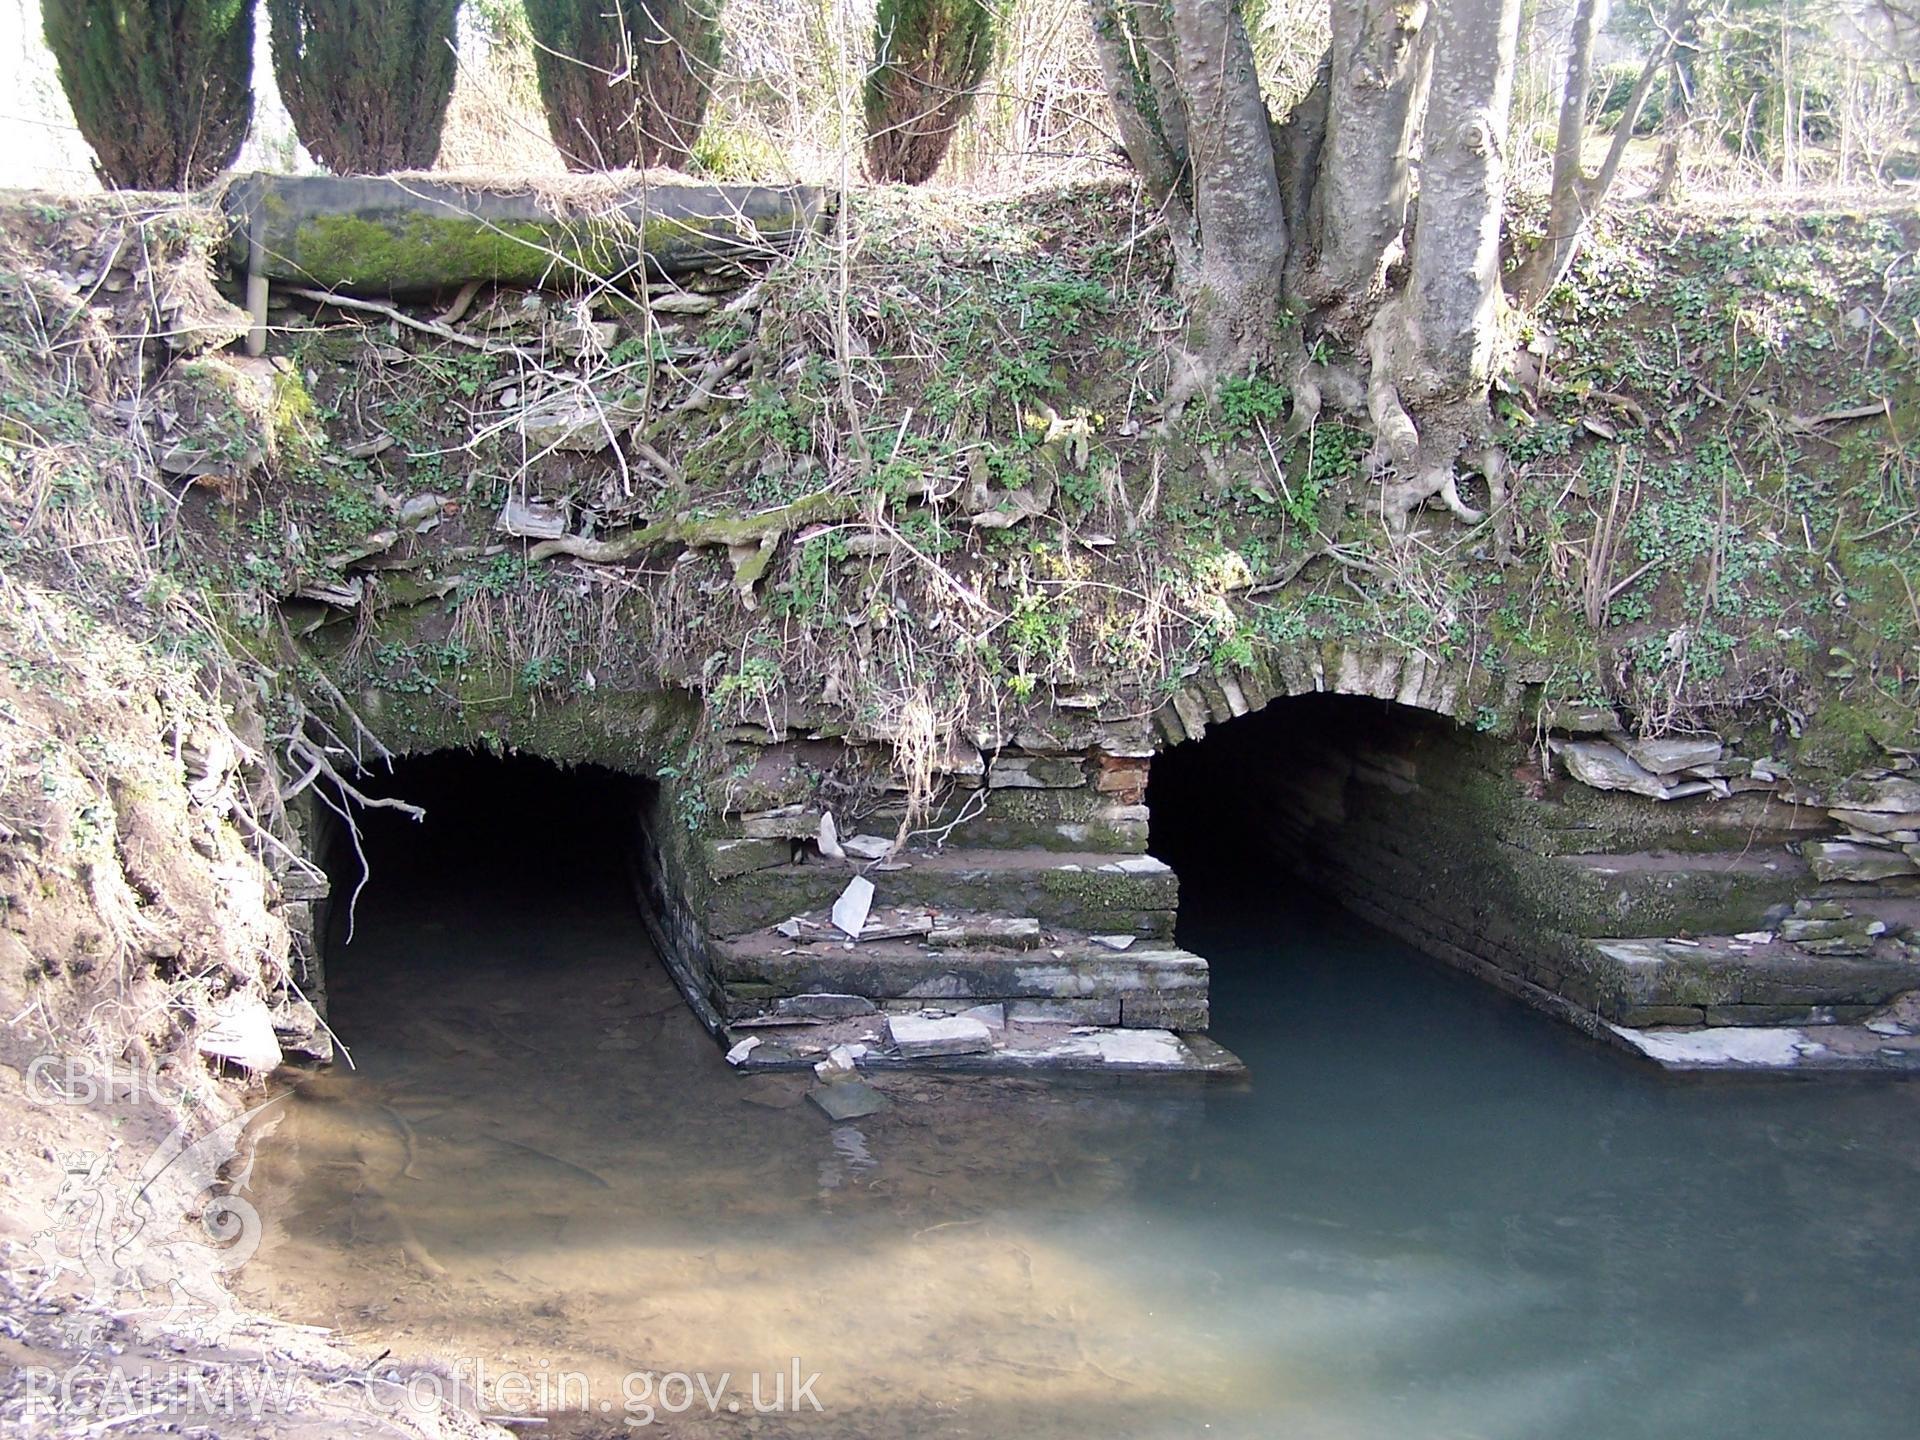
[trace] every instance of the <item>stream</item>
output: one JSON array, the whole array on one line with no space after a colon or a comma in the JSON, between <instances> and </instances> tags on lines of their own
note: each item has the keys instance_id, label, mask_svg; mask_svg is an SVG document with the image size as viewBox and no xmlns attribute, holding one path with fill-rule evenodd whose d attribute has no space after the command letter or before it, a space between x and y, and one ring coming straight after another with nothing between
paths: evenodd
<instances>
[{"instance_id":1,"label":"stream","mask_svg":"<svg viewBox=\"0 0 1920 1440\"><path fill-rule=\"evenodd\" d=\"M331 1019L358 1063L301 1082L253 1172L267 1239L240 1281L245 1299L374 1350L488 1382L493 1411L545 1412L538 1434L719 1436L1480 1437L1502 1440L1911 1435L1920 1409L1920 1088L1889 1083L1676 1081L1599 1048L1335 912L1189 892L1181 940L1215 960L1214 1034L1249 1063L1250 1085L880 1074L884 1112L834 1127L805 1100L806 1077L734 1075L654 959L618 872L560 884L407 871L369 889L332 964Z\"/></svg>"}]
</instances>

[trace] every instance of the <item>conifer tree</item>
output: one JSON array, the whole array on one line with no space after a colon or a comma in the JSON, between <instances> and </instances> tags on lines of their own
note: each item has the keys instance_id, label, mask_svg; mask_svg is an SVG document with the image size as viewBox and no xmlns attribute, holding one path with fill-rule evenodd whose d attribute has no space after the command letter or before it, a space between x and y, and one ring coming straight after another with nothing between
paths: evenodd
<instances>
[{"instance_id":1,"label":"conifer tree","mask_svg":"<svg viewBox=\"0 0 1920 1440\"><path fill-rule=\"evenodd\" d=\"M994 0L879 0L875 24L874 62L866 81L867 166L876 179L917 184L929 179L943 159L955 130L973 106L976 89L991 63L998 44L1002 18Z\"/></svg>"},{"instance_id":2,"label":"conifer tree","mask_svg":"<svg viewBox=\"0 0 1920 1440\"><path fill-rule=\"evenodd\" d=\"M455 23L460 0L268 0L273 64L278 85L301 140L316 159L335 172L371 174L427 167L436 155L455 76Z\"/></svg>"},{"instance_id":3,"label":"conifer tree","mask_svg":"<svg viewBox=\"0 0 1920 1440\"><path fill-rule=\"evenodd\" d=\"M719 58L721 0L526 0L527 17L536 42L536 70L553 140L571 170L604 170L660 164L683 167L696 144L710 98L712 74Z\"/></svg>"},{"instance_id":4,"label":"conifer tree","mask_svg":"<svg viewBox=\"0 0 1920 1440\"><path fill-rule=\"evenodd\" d=\"M202 185L233 163L245 138L251 117L254 20L251 0L43 0L44 32L79 128L96 153L96 169L103 183L114 188L181 189Z\"/></svg>"}]
</instances>

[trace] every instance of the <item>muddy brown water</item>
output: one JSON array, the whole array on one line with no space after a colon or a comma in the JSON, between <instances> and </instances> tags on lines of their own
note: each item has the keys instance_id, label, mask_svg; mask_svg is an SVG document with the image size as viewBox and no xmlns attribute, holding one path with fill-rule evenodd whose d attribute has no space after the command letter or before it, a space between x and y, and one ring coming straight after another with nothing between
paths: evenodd
<instances>
[{"instance_id":1,"label":"muddy brown water","mask_svg":"<svg viewBox=\"0 0 1920 1440\"><path fill-rule=\"evenodd\" d=\"M573 1435L1551 1437L1906 1435L1920 1411L1920 1089L1895 1085L1674 1083L1427 966L1384 937L1317 910L1253 913L1202 897L1182 937L1216 957L1218 1033L1254 1066L1250 1088L882 1075L886 1112L834 1127L803 1100L803 1080L732 1074L650 955L637 913L617 893L374 887L334 968L333 1017L359 1064L304 1082L254 1171L268 1238L242 1279L249 1300L466 1377L484 1367L495 1411L558 1401L537 1433ZM798 1367L822 1409L756 1414Z\"/></svg>"}]
</instances>

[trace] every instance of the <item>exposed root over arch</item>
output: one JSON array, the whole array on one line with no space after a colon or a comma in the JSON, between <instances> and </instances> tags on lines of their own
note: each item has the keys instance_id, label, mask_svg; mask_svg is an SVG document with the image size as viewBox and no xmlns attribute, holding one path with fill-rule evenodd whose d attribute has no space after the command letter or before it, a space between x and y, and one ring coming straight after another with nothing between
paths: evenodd
<instances>
[{"instance_id":1,"label":"exposed root over arch","mask_svg":"<svg viewBox=\"0 0 1920 1440\"><path fill-rule=\"evenodd\" d=\"M1403 534L1417 509L1437 498L1461 523L1477 527L1493 513L1506 513L1506 461L1493 438L1486 394L1438 398L1417 420L1403 399L1398 381L1403 337L1399 300L1384 305L1367 333L1371 369L1366 404L1377 434L1373 463L1378 471L1403 478L1383 481L1380 502L1390 532ZM1463 459L1469 473L1481 473L1489 490L1489 511L1482 511L1469 504L1460 493ZM1505 522L1510 536L1510 514Z\"/></svg>"}]
</instances>

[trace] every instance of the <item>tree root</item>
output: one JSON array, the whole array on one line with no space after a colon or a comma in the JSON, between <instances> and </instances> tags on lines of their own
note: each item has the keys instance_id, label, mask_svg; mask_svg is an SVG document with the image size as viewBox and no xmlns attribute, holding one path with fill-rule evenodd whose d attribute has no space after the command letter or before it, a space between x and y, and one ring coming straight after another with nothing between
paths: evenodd
<instances>
[{"instance_id":1,"label":"tree root","mask_svg":"<svg viewBox=\"0 0 1920 1440\"><path fill-rule=\"evenodd\" d=\"M1515 524L1508 481L1509 465L1503 449L1489 441L1468 455L1468 464L1484 478L1488 491L1489 513L1494 523L1497 563L1503 566L1513 563L1515 556Z\"/></svg>"},{"instance_id":2,"label":"tree root","mask_svg":"<svg viewBox=\"0 0 1920 1440\"><path fill-rule=\"evenodd\" d=\"M1504 515L1501 554L1511 555L1512 522L1507 500L1505 456L1487 437L1486 397L1445 401L1416 423L1395 383L1399 300L1383 305L1366 337L1371 367L1366 404L1378 434L1372 462L1376 468L1410 478L1382 483L1381 501L1390 533L1404 534L1415 511L1436 497L1460 522L1473 527L1486 522L1489 514L1469 505L1461 495L1459 461L1465 451L1469 469L1485 476L1492 510Z\"/></svg>"},{"instance_id":3,"label":"tree root","mask_svg":"<svg viewBox=\"0 0 1920 1440\"><path fill-rule=\"evenodd\" d=\"M423 808L397 798L369 796L343 777L322 750L304 735L297 732L288 740L289 755L326 777L341 794L363 807L397 809L416 821L424 819L426 813Z\"/></svg>"},{"instance_id":4,"label":"tree root","mask_svg":"<svg viewBox=\"0 0 1920 1440\"><path fill-rule=\"evenodd\" d=\"M1375 468L1391 467L1403 473L1420 471L1421 437L1400 396L1395 380L1394 345L1399 303L1392 300L1381 308L1366 335L1370 369L1366 408L1376 430ZM1403 508L1408 511L1435 491L1427 490Z\"/></svg>"},{"instance_id":5,"label":"tree root","mask_svg":"<svg viewBox=\"0 0 1920 1440\"><path fill-rule=\"evenodd\" d=\"M306 287L287 286L284 292L329 307L375 314L407 328L484 353L513 355L537 360L523 347L489 341L465 334L438 320L422 320L390 305Z\"/></svg>"},{"instance_id":6,"label":"tree root","mask_svg":"<svg viewBox=\"0 0 1920 1440\"><path fill-rule=\"evenodd\" d=\"M310 678L323 695L345 716L357 738L354 747L356 764L364 761L358 747L361 740L371 747L377 758L392 763L394 754L364 722L336 685L326 677L323 668L313 663L295 640L283 610L275 606L275 617L278 627L278 639L284 658L295 674Z\"/></svg>"},{"instance_id":7,"label":"tree root","mask_svg":"<svg viewBox=\"0 0 1920 1440\"><path fill-rule=\"evenodd\" d=\"M783 507L751 515L726 517L675 515L601 540L569 535L539 542L529 549L529 559L534 562L560 555L600 564L620 563L653 548L675 544L691 548L759 545L770 536L776 541L798 525L849 518L857 509L855 497L825 490L798 499Z\"/></svg>"},{"instance_id":8,"label":"tree root","mask_svg":"<svg viewBox=\"0 0 1920 1440\"><path fill-rule=\"evenodd\" d=\"M754 588L770 566L781 539L802 525L849 519L859 511L857 497L823 490L800 498L783 507L747 516L711 517L676 515L600 540L572 534L537 543L528 550L530 562L562 555L595 564L620 564L652 549L675 545L691 549L725 548L732 566L735 587L747 609L755 609Z\"/></svg>"}]
</instances>

